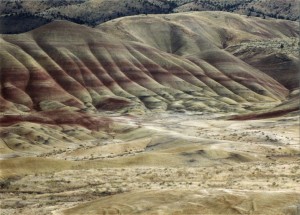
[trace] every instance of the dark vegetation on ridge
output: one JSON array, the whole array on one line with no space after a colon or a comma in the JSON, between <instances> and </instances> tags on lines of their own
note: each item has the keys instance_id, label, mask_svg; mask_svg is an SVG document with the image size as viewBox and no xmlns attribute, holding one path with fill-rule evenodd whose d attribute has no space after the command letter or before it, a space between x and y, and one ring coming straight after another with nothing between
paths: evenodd
<instances>
[{"instance_id":1,"label":"dark vegetation on ridge","mask_svg":"<svg viewBox=\"0 0 300 215\"><path fill-rule=\"evenodd\" d=\"M157 0L101 0L96 1L88 0L74 0L54 1L46 0L38 1L16 0L1 0L0 9L0 32L5 34L26 32L53 20L66 20L81 24L85 24L91 26L95 26L101 23L120 17L141 14L163 14L193 11L224 11L265 18L274 18L291 20L295 20L299 19L298 4L296 0L231 0L171 0L167 1Z\"/></svg>"}]
</instances>

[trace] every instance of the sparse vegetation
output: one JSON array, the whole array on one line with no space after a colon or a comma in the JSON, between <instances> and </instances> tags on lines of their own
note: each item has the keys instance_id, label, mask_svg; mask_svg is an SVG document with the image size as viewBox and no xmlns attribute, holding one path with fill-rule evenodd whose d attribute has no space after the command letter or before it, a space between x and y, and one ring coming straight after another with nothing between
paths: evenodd
<instances>
[{"instance_id":1,"label":"sparse vegetation","mask_svg":"<svg viewBox=\"0 0 300 215\"><path fill-rule=\"evenodd\" d=\"M165 14L177 12L196 11L200 11L204 10L211 11L223 11L234 12L251 16L261 17L265 19L267 17L282 19L293 20L299 19L299 15L297 9L297 3L293 0L284 1L282 0L264 0L260 1L252 0L246 0L242 1L238 0L172 0L165 1L155 0L118 0L117 5L115 0L95 1L89 0L55 1L51 2L46 0L40 1L36 7L31 7L30 3L26 1L13 0L2 0L6 3L1 4L0 9L1 14L3 14L0 18L0 23L2 27L0 33L18 33L28 31L38 27L53 20L66 20L80 24L85 24L90 26L94 26L107 21L120 17L139 14Z\"/></svg>"}]
</instances>

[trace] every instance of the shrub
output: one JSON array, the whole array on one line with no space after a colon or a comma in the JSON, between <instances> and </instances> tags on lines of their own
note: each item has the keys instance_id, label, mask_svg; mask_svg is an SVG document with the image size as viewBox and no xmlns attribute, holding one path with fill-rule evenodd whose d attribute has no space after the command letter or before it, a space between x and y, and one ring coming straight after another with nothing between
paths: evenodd
<instances>
[{"instance_id":1,"label":"shrub","mask_svg":"<svg viewBox=\"0 0 300 215\"><path fill-rule=\"evenodd\" d=\"M8 189L9 188L11 184L9 180L5 179L7 180L3 179L5 180L0 180L0 188L3 189Z\"/></svg>"}]
</instances>

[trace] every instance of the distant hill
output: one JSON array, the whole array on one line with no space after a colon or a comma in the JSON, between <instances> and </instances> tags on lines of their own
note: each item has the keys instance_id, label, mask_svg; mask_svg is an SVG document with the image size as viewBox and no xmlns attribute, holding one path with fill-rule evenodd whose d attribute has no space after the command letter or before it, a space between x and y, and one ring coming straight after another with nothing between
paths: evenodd
<instances>
[{"instance_id":1,"label":"distant hill","mask_svg":"<svg viewBox=\"0 0 300 215\"><path fill-rule=\"evenodd\" d=\"M1 0L0 9L0 33L18 33L25 32L38 27L50 21L59 19L71 21L80 24L85 24L91 26L95 26L106 21L125 16L141 14L164 14L180 12L195 11L222 11L233 12L250 16L258 16L264 18L269 18L267 17L282 19L295 20L299 19L298 3L297 0L225 0L169 0L165 1L159 0L68 0L52 1L48 0L36 1L14 0ZM19 24L15 24L17 20Z\"/></svg>"},{"instance_id":2,"label":"distant hill","mask_svg":"<svg viewBox=\"0 0 300 215\"><path fill-rule=\"evenodd\" d=\"M294 20L294 21L299 19L299 0L190 0L185 0L178 7L174 9L175 12L196 11L203 11L201 10L208 11L206 10L213 11L222 11L233 12L250 16L255 16L265 18L269 17L272 18L285 19L290 20Z\"/></svg>"}]
</instances>

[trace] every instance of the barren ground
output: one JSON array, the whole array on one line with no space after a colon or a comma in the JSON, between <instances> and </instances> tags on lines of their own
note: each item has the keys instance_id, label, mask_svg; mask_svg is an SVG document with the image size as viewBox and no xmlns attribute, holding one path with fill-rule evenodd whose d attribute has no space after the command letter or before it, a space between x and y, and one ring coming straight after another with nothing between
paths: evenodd
<instances>
[{"instance_id":1,"label":"barren ground","mask_svg":"<svg viewBox=\"0 0 300 215\"><path fill-rule=\"evenodd\" d=\"M299 117L291 117L246 121L229 121L221 119L216 115L207 115L187 113L154 113L145 117L112 116L116 123L108 132L105 137L77 143L67 149L42 152L37 156L23 156L12 158L1 157L1 215L14 214L159 214L300 214L300 172Z\"/></svg>"}]
</instances>

